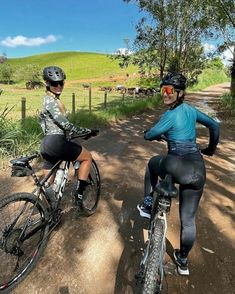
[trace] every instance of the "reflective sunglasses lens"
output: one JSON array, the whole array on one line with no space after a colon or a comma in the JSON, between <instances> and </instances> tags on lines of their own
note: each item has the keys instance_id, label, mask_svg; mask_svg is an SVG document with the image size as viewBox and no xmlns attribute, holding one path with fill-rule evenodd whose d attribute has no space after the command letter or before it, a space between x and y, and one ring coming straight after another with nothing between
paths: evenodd
<instances>
[{"instance_id":1,"label":"reflective sunglasses lens","mask_svg":"<svg viewBox=\"0 0 235 294\"><path fill-rule=\"evenodd\" d=\"M174 91L174 87L162 87L161 92L162 96L165 92L168 96L169 95L174 94L175 90Z\"/></svg>"},{"instance_id":2,"label":"reflective sunglasses lens","mask_svg":"<svg viewBox=\"0 0 235 294\"><path fill-rule=\"evenodd\" d=\"M53 82L49 83L52 85L50 86L57 87L60 85L61 87L65 84L64 83L63 81L59 81L57 82Z\"/></svg>"}]
</instances>

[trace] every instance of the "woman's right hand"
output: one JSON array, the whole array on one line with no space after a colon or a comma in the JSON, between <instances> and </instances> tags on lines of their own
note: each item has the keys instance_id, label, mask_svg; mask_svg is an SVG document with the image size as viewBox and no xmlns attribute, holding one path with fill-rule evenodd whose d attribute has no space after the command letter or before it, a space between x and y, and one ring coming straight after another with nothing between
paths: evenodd
<instances>
[{"instance_id":1,"label":"woman's right hand","mask_svg":"<svg viewBox=\"0 0 235 294\"><path fill-rule=\"evenodd\" d=\"M95 129L91 129L91 132L82 138L85 140L88 140L89 138L97 136L99 132L99 130Z\"/></svg>"}]
</instances>

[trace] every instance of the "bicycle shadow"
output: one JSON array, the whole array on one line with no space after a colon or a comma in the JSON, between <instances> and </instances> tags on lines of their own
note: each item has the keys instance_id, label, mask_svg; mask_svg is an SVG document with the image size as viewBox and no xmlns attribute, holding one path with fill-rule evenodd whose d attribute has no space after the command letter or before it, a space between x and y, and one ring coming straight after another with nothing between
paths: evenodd
<instances>
[{"instance_id":1,"label":"bicycle shadow","mask_svg":"<svg viewBox=\"0 0 235 294\"><path fill-rule=\"evenodd\" d=\"M122 201L122 204L119 219L119 232L122 238L124 244L124 248L120 257L117 269L117 271L114 292L115 294L128 293L138 293L138 287L136 284L135 275L138 270L140 259L141 261L142 252L145 243L144 238L144 233L143 228L147 229L148 223L147 221L143 221L139 216L136 206L141 201L140 197L135 197L141 193L136 189L131 188L123 193L119 190L119 194L113 197L117 200Z\"/></svg>"},{"instance_id":2,"label":"bicycle shadow","mask_svg":"<svg viewBox=\"0 0 235 294\"><path fill-rule=\"evenodd\" d=\"M136 280L135 275L138 271L143 252L146 245L148 224L148 220L140 217L137 208L136 209L137 204L141 202L142 197L135 197L141 193L138 189L132 189L134 188L126 190L124 195L119 189L120 195L115 194L115 199L122 201L122 205L119 220L120 228L119 226L119 231L124 243L124 248L120 257L117 269L116 279L115 283L114 294L129 294L133 293L138 294L142 293L142 284ZM166 250L167 258L165 262L166 270L165 268L166 274L175 275L176 273L176 268L173 262L173 253L174 249L170 241L166 238Z\"/></svg>"}]
</instances>

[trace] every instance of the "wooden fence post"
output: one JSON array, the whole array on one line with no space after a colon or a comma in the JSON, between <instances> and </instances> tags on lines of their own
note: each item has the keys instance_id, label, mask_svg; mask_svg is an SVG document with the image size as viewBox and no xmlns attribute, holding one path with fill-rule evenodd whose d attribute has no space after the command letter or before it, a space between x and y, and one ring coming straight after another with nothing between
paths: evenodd
<instances>
[{"instance_id":1,"label":"wooden fence post","mask_svg":"<svg viewBox=\"0 0 235 294\"><path fill-rule=\"evenodd\" d=\"M75 114L75 93L72 93L72 114Z\"/></svg>"},{"instance_id":2,"label":"wooden fence post","mask_svg":"<svg viewBox=\"0 0 235 294\"><path fill-rule=\"evenodd\" d=\"M104 95L104 107L106 110L107 106L107 90L105 90Z\"/></svg>"},{"instance_id":3,"label":"wooden fence post","mask_svg":"<svg viewBox=\"0 0 235 294\"><path fill-rule=\"evenodd\" d=\"M24 97L22 97L21 102L21 121L23 122L26 116L26 98Z\"/></svg>"},{"instance_id":4,"label":"wooden fence post","mask_svg":"<svg viewBox=\"0 0 235 294\"><path fill-rule=\"evenodd\" d=\"M125 93L122 93L122 99L124 102L125 94Z\"/></svg>"},{"instance_id":5,"label":"wooden fence post","mask_svg":"<svg viewBox=\"0 0 235 294\"><path fill-rule=\"evenodd\" d=\"M89 88L89 111L91 114L91 108L92 98L91 85Z\"/></svg>"}]
</instances>

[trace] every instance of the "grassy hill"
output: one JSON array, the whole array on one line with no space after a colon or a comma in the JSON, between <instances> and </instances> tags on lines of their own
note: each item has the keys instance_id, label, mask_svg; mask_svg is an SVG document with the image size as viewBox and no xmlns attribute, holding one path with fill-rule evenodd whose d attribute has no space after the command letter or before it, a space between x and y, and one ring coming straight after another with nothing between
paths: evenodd
<instances>
[{"instance_id":1,"label":"grassy hill","mask_svg":"<svg viewBox=\"0 0 235 294\"><path fill-rule=\"evenodd\" d=\"M84 52L76 52L71 51L67 52L62 52L50 53L21 58L8 59L8 62L15 67L23 67L29 64L33 64L38 65L42 70L45 66L56 65L62 67L65 71L67 75L68 80L88 79L95 78L103 78L113 76L122 76L127 74L131 74L138 71L136 67L132 66L128 67L128 69L121 69L118 64L117 60L113 60L105 54L92 53Z\"/></svg>"}]
</instances>

